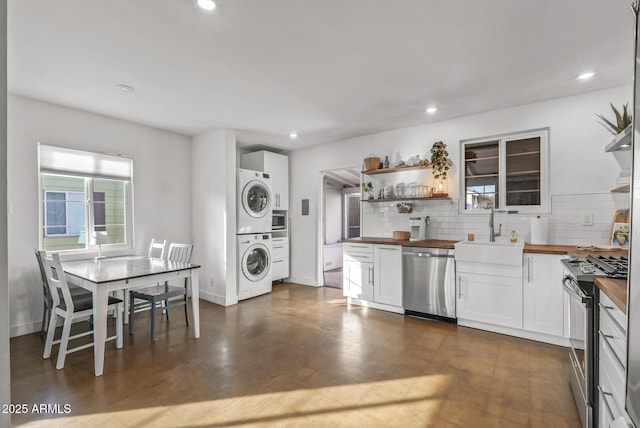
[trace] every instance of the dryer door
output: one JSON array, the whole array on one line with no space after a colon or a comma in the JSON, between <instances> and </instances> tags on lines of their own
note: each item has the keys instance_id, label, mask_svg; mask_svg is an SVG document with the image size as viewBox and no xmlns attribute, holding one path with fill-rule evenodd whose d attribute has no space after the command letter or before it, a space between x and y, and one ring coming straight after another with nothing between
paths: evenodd
<instances>
[{"instance_id":1,"label":"dryer door","mask_svg":"<svg viewBox=\"0 0 640 428\"><path fill-rule=\"evenodd\" d=\"M242 194L242 206L246 213L252 217L257 218L261 218L265 216L270 212L271 206L271 195L269 190L265 183L259 180L252 180L245 185Z\"/></svg>"},{"instance_id":2,"label":"dryer door","mask_svg":"<svg viewBox=\"0 0 640 428\"><path fill-rule=\"evenodd\" d=\"M255 244L251 246L244 252L242 262L242 272L247 279L253 282L259 281L269 274L270 270L271 257L268 248L262 244Z\"/></svg>"}]
</instances>

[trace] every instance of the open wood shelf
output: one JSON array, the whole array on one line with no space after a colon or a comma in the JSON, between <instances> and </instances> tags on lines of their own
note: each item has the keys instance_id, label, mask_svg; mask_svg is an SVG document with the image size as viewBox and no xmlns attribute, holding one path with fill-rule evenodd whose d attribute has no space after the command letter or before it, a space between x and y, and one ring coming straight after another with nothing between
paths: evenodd
<instances>
[{"instance_id":1,"label":"open wood shelf","mask_svg":"<svg viewBox=\"0 0 640 428\"><path fill-rule=\"evenodd\" d=\"M399 166L391 168L378 169L366 171L362 171L361 173L367 175L372 175L392 173L412 170L431 169L431 166Z\"/></svg>"},{"instance_id":2,"label":"open wood shelf","mask_svg":"<svg viewBox=\"0 0 640 428\"><path fill-rule=\"evenodd\" d=\"M448 194L443 194L442 196L422 197L415 197L395 198L373 199L361 199L361 202L367 202L371 203L382 202L392 202L415 201L421 201L440 200L444 200L451 199Z\"/></svg>"},{"instance_id":3,"label":"open wood shelf","mask_svg":"<svg viewBox=\"0 0 640 428\"><path fill-rule=\"evenodd\" d=\"M537 150L533 151L523 152L507 154L506 156L508 157L523 156L535 154L540 154L540 150Z\"/></svg>"},{"instance_id":4,"label":"open wood shelf","mask_svg":"<svg viewBox=\"0 0 640 428\"><path fill-rule=\"evenodd\" d=\"M630 192L630 184L628 184L612 189L611 192L614 193L626 193Z\"/></svg>"}]
</instances>

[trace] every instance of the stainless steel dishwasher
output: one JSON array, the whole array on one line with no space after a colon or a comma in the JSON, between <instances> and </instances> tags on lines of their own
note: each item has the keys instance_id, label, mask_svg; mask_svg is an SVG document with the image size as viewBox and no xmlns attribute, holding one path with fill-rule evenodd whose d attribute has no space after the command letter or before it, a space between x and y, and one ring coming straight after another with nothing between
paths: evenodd
<instances>
[{"instance_id":1,"label":"stainless steel dishwasher","mask_svg":"<svg viewBox=\"0 0 640 428\"><path fill-rule=\"evenodd\" d=\"M403 306L407 315L412 315L443 320L450 322L456 322L455 266L454 257L454 250L433 248L403 247L402 255L403 273Z\"/></svg>"}]
</instances>

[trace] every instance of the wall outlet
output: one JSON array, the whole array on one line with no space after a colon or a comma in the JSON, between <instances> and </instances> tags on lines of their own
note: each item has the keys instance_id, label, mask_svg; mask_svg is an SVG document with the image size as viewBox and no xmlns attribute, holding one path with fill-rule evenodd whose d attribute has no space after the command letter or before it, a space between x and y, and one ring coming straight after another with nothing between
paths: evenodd
<instances>
[{"instance_id":1,"label":"wall outlet","mask_svg":"<svg viewBox=\"0 0 640 428\"><path fill-rule=\"evenodd\" d=\"M591 213L585 213L584 215L583 213L582 225L585 226L592 226L593 224L593 214Z\"/></svg>"},{"instance_id":2,"label":"wall outlet","mask_svg":"<svg viewBox=\"0 0 640 428\"><path fill-rule=\"evenodd\" d=\"M210 287L214 287L214 279L215 278L211 277L209 279L209 285Z\"/></svg>"}]
</instances>

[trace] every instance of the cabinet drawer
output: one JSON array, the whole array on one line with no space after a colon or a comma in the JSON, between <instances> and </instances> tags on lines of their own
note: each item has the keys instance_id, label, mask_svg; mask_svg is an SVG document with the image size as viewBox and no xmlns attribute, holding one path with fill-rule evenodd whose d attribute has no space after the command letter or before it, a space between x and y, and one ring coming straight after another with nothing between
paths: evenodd
<instances>
[{"instance_id":1,"label":"cabinet drawer","mask_svg":"<svg viewBox=\"0 0 640 428\"><path fill-rule=\"evenodd\" d=\"M272 246L282 245L284 244L288 245L289 243L289 238L287 237L275 237L271 239L272 243Z\"/></svg>"},{"instance_id":2,"label":"cabinet drawer","mask_svg":"<svg viewBox=\"0 0 640 428\"><path fill-rule=\"evenodd\" d=\"M620 410L624 408L624 401L626 385L625 378L625 371L617 358L614 354L612 349L607 343L601 335L599 341L599 384L604 388L606 393L611 393L616 404Z\"/></svg>"},{"instance_id":3,"label":"cabinet drawer","mask_svg":"<svg viewBox=\"0 0 640 428\"><path fill-rule=\"evenodd\" d=\"M373 253L373 245L371 244L366 244L348 243L344 243L343 248L344 252L371 253Z\"/></svg>"},{"instance_id":4,"label":"cabinet drawer","mask_svg":"<svg viewBox=\"0 0 640 428\"><path fill-rule=\"evenodd\" d=\"M601 339L604 343L604 345L609 346L614 357L619 363L623 372L626 366L626 333L611 314L611 311L602 306L600 302L600 316L599 318Z\"/></svg>"},{"instance_id":5,"label":"cabinet drawer","mask_svg":"<svg viewBox=\"0 0 640 428\"><path fill-rule=\"evenodd\" d=\"M600 307L601 311L606 310L618 324L622 330L626 332L626 327L627 323L626 318L626 314L619 309L606 295L604 292L600 291L599 293L600 303Z\"/></svg>"},{"instance_id":6,"label":"cabinet drawer","mask_svg":"<svg viewBox=\"0 0 640 428\"><path fill-rule=\"evenodd\" d=\"M368 262L373 263L374 259L374 257L373 253L359 253L345 252L343 256L344 263L345 262L353 261L358 262Z\"/></svg>"},{"instance_id":7,"label":"cabinet drawer","mask_svg":"<svg viewBox=\"0 0 640 428\"><path fill-rule=\"evenodd\" d=\"M289 256L289 244L287 243L279 244L273 243L272 248L272 258L275 259L288 258Z\"/></svg>"},{"instance_id":8,"label":"cabinet drawer","mask_svg":"<svg viewBox=\"0 0 640 428\"><path fill-rule=\"evenodd\" d=\"M283 258L281 259L274 259L272 263L271 270L271 276L273 281L289 277L289 258Z\"/></svg>"}]
</instances>

